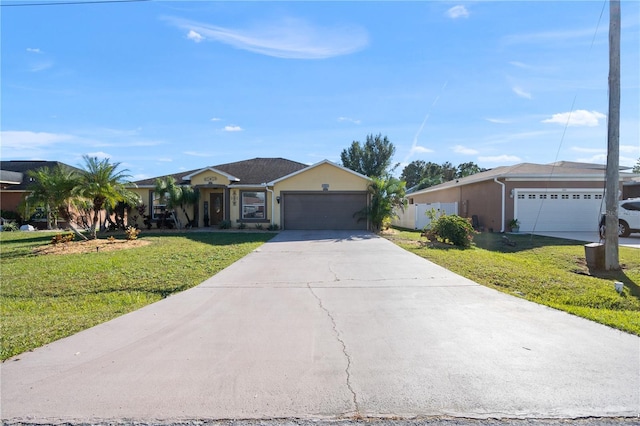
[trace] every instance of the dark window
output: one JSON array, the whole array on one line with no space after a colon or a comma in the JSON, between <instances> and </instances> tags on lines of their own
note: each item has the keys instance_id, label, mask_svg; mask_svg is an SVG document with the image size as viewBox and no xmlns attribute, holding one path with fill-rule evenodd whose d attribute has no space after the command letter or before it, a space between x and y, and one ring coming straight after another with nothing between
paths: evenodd
<instances>
[{"instance_id":1,"label":"dark window","mask_svg":"<svg viewBox=\"0 0 640 426\"><path fill-rule=\"evenodd\" d=\"M266 196L265 192L243 191L241 194L241 207L242 219L265 219L266 206L265 199L266 201Z\"/></svg>"}]
</instances>

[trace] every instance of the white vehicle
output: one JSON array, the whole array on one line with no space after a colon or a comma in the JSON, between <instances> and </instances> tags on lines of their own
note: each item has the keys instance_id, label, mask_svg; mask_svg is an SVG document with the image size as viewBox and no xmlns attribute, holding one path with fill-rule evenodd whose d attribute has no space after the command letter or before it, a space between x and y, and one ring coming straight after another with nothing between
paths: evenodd
<instances>
[{"instance_id":1,"label":"white vehicle","mask_svg":"<svg viewBox=\"0 0 640 426\"><path fill-rule=\"evenodd\" d=\"M619 201L619 206L618 217L619 221L618 226L618 235L621 237L626 237L633 233L640 233L640 198L634 198ZM600 233L601 237L604 237L605 229L605 215L602 214L600 225Z\"/></svg>"}]
</instances>

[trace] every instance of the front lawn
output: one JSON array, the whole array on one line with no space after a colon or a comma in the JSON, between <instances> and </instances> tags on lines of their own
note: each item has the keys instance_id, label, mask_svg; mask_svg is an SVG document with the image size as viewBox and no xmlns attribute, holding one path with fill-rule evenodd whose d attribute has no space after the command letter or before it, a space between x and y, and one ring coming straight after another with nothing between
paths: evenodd
<instances>
[{"instance_id":1,"label":"front lawn","mask_svg":"<svg viewBox=\"0 0 640 426\"><path fill-rule=\"evenodd\" d=\"M506 293L568 312L640 336L640 250L621 247L619 253L622 272L589 272L585 262L584 243L567 240L523 234L507 236L515 246L504 244L502 233L483 233L475 236L473 248L463 250L441 244L432 244L417 232L396 230L384 236L401 247L478 283ZM614 290L614 281L622 281L626 285L621 295Z\"/></svg>"},{"instance_id":2,"label":"front lawn","mask_svg":"<svg viewBox=\"0 0 640 426\"><path fill-rule=\"evenodd\" d=\"M273 237L272 233L225 233L197 232L160 234L142 233L139 239L151 243L143 246L112 251L103 250L86 253L52 254L38 254L34 251L48 244L55 233L39 232L34 233L12 232L0 232L0 271L2 282L0 289L0 356L2 360L77 332L129 312L196 285L233 263Z\"/></svg>"}]
</instances>

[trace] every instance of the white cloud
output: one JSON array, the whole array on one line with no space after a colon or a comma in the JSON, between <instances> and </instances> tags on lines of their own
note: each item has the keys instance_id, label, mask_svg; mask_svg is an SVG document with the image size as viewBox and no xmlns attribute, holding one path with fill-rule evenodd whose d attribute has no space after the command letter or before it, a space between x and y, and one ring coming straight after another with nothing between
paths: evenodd
<instances>
[{"instance_id":1,"label":"white cloud","mask_svg":"<svg viewBox=\"0 0 640 426\"><path fill-rule=\"evenodd\" d=\"M32 72L38 72L43 71L52 67L53 66L53 62L49 61L42 61L44 62L39 62L31 65L29 69Z\"/></svg>"},{"instance_id":2,"label":"white cloud","mask_svg":"<svg viewBox=\"0 0 640 426\"><path fill-rule=\"evenodd\" d=\"M171 158L157 158L156 160L159 162L171 162L174 160Z\"/></svg>"},{"instance_id":3,"label":"white cloud","mask_svg":"<svg viewBox=\"0 0 640 426\"><path fill-rule=\"evenodd\" d=\"M510 61L509 64L519 68L528 69L532 68L531 66L521 62L517 61Z\"/></svg>"},{"instance_id":4,"label":"white cloud","mask_svg":"<svg viewBox=\"0 0 640 426\"><path fill-rule=\"evenodd\" d=\"M216 117L214 117L210 119L210 121L215 122L221 121L223 119Z\"/></svg>"},{"instance_id":5,"label":"white cloud","mask_svg":"<svg viewBox=\"0 0 640 426\"><path fill-rule=\"evenodd\" d=\"M355 124L361 124L361 120L354 119L346 117L339 117L338 120L340 122L349 122Z\"/></svg>"},{"instance_id":6,"label":"white cloud","mask_svg":"<svg viewBox=\"0 0 640 426\"><path fill-rule=\"evenodd\" d=\"M131 180L135 182L136 181L147 179L152 177L146 174L134 174L133 176L132 174Z\"/></svg>"},{"instance_id":7,"label":"white cloud","mask_svg":"<svg viewBox=\"0 0 640 426\"><path fill-rule=\"evenodd\" d=\"M573 151L585 153L605 153L607 152L607 148L590 148L573 146L571 149Z\"/></svg>"},{"instance_id":8,"label":"white cloud","mask_svg":"<svg viewBox=\"0 0 640 426\"><path fill-rule=\"evenodd\" d=\"M456 153L468 155L477 155L479 152L477 150L465 147L461 145L457 145L453 147L453 151Z\"/></svg>"},{"instance_id":9,"label":"white cloud","mask_svg":"<svg viewBox=\"0 0 640 426\"><path fill-rule=\"evenodd\" d=\"M315 26L299 19L288 18L258 27L239 29L226 28L204 23L173 17L163 18L173 25L197 34L204 38L224 43L237 48L273 57L297 59L323 59L352 53L360 50L368 45L368 34L363 28L355 26L347 27L335 27L331 28Z\"/></svg>"},{"instance_id":10,"label":"white cloud","mask_svg":"<svg viewBox=\"0 0 640 426\"><path fill-rule=\"evenodd\" d=\"M226 125L223 130L226 132L238 132L243 130L240 126L234 125Z\"/></svg>"},{"instance_id":11,"label":"white cloud","mask_svg":"<svg viewBox=\"0 0 640 426\"><path fill-rule=\"evenodd\" d=\"M74 136L67 134L60 134L44 132L20 131L0 131L0 138L2 142L1 146L3 151L10 149L41 148L53 145L59 142L68 141L74 139Z\"/></svg>"},{"instance_id":12,"label":"white cloud","mask_svg":"<svg viewBox=\"0 0 640 426\"><path fill-rule=\"evenodd\" d=\"M606 152L602 154L597 154L590 157L589 157L578 158L574 161L582 163L601 164L606 164L607 159L607 155Z\"/></svg>"},{"instance_id":13,"label":"white cloud","mask_svg":"<svg viewBox=\"0 0 640 426\"><path fill-rule=\"evenodd\" d=\"M532 99L532 97L531 93L525 91L521 88L516 86L512 88L513 92L517 95L524 98L528 99Z\"/></svg>"},{"instance_id":14,"label":"white cloud","mask_svg":"<svg viewBox=\"0 0 640 426\"><path fill-rule=\"evenodd\" d=\"M509 120L492 118L485 118L485 120L491 122L491 123L502 124L507 124L511 123Z\"/></svg>"},{"instance_id":15,"label":"white cloud","mask_svg":"<svg viewBox=\"0 0 640 426\"><path fill-rule=\"evenodd\" d=\"M96 157L100 159L108 159L112 157L111 155L102 151L96 151L98 152L87 153L86 155L90 157Z\"/></svg>"},{"instance_id":16,"label":"white cloud","mask_svg":"<svg viewBox=\"0 0 640 426\"><path fill-rule=\"evenodd\" d=\"M629 153L636 153L640 155L640 146L638 145L621 145L619 146L619 150L620 152Z\"/></svg>"},{"instance_id":17,"label":"white cloud","mask_svg":"<svg viewBox=\"0 0 640 426\"><path fill-rule=\"evenodd\" d=\"M31 53L35 53L39 54L43 52L38 48L27 48L26 51Z\"/></svg>"},{"instance_id":18,"label":"white cloud","mask_svg":"<svg viewBox=\"0 0 640 426\"><path fill-rule=\"evenodd\" d=\"M198 43L205 39L204 38L202 35L197 32L193 30L190 30L187 35L187 38L197 43Z\"/></svg>"},{"instance_id":19,"label":"white cloud","mask_svg":"<svg viewBox=\"0 0 640 426\"><path fill-rule=\"evenodd\" d=\"M464 5L458 5L448 9L448 10L446 14L449 18L455 19L460 18L465 18L469 17L469 12Z\"/></svg>"},{"instance_id":20,"label":"white cloud","mask_svg":"<svg viewBox=\"0 0 640 426\"><path fill-rule=\"evenodd\" d=\"M433 150L428 148L416 145L411 148L411 154L418 153L430 153L434 152Z\"/></svg>"},{"instance_id":21,"label":"white cloud","mask_svg":"<svg viewBox=\"0 0 640 426\"><path fill-rule=\"evenodd\" d=\"M562 125L595 127L599 125L599 120L606 118L606 115L596 111L576 110L577 111L553 114L551 118L542 120L543 123L556 123Z\"/></svg>"},{"instance_id":22,"label":"white cloud","mask_svg":"<svg viewBox=\"0 0 640 426\"><path fill-rule=\"evenodd\" d=\"M501 164L508 163L518 163L522 161L519 157L513 155L509 155L503 154L504 155L492 156L482 156L477 159L481 162L490 163L497 163Z\"/></svg>"}]
</instances>

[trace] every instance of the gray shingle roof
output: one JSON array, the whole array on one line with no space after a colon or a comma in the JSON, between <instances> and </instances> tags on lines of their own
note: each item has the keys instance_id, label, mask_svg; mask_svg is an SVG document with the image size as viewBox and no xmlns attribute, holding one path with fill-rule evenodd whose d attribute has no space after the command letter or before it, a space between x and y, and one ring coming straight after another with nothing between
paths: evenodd
<instances>
[{"instance_id":1,"label":"gray shingle roof","mask_svg":"<svg viewBox=\"0 0 640 426\"><path fill-rule=\"evenodd\" d=\"M603 166L584 163L562 162L547 164L523 163L510 166L503 166L437 185L416 191L410 194L412 195L434 191L489 180L496 178L516 177L523 178L539 178L544 177L550 180L582 177L592 177L593 179L604 178L605 171ZM621 174L622 179L625 174Z\"/></svg>"},{"instance_id":2,"label":"gray shingle roof","mask_svg":"<svg viewBox=\"0 0 640 426\"><path fill-rule=\"evenodd\" d=\"M26 190L30 183L27 177L29 171L47 167L51 168L57 165L61 165L70 169L79 171L81 170L77 168L58 161L33 161L12 160L8 161L0 161L0 169L3 173L3 181L4 179L4 172L11 172L23 175L22 176L21 183L16 185L9 185L4 188L10 190Z\"/></svg>"},{"instance_id":3,"label":"gray shingle roof","mask_svg":"<svg viewBox=\"0 0 640 426\"><path fill-rule=\"evenodd\" d=\"M266 183L307 167L306 164L301 163L281 158L254 158L254 159L203 167L196 169L168 175L175 178L178 183L183 184L189 184L183 178L199 171L210 167L219 170L240 179L237 183L241 185ZM160 176L141 180L133 182L139 186L145 186L154 185L156 178L165 176Z\"/></svg>"}]
</instances>

